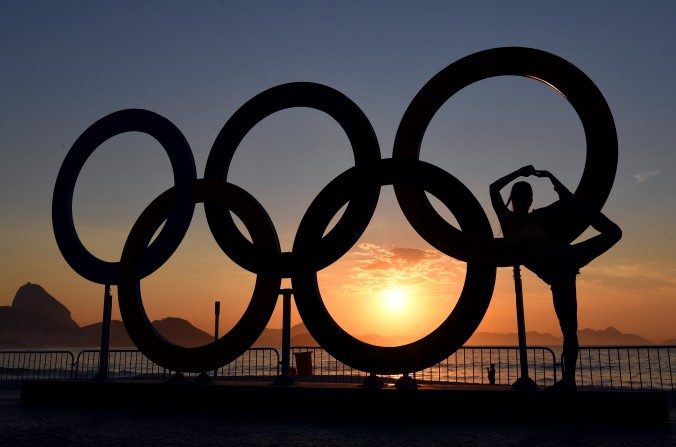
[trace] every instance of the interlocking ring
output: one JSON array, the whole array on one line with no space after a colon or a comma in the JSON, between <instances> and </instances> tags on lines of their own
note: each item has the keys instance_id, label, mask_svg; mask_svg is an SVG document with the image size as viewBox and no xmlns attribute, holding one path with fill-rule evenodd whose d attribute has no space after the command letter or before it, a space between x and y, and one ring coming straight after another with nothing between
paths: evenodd
<instances>
[{"instance_id":1,"label":"interlocking ring","mask_svg":"<svg viewBox=\"0 0 676 447\"><path fill-rule=\"evenodd\" d=\"M150 135L160 143L169 157L173 172L175 188L175 199L168 213L165 225L155 240L143 253L139 273L143 278L158 269L174 252L182 240L189 227L194 209L191 192L192 184L196 177L195 163L190 147L182 133L168 119L147 110L129 109L112 113L100 119L83 132L70 149L59 171L54 189L52 205L52 219L55 238L62 255L69 265L79 274L90 281L101 284L117 284L119 277L119 263L103 261L90 253L84 246L78 236L73 222L72 203L74 188L81 169L88 158L103 142L117 135L127 132L141 132Z\"/></svg>"},{"instance_id":2,"label":"interlocking ring","mask_svg":"<svg viewBox=\"0 0 676 447\"><path fill-rule=\"evenodd\" d=\"M140 257L156 231L166 218L174 200L175 187L161 194L146 208L134 225L125 243L120 262L120 280L118 288L120 311L130 337L144 354L158 364L174 370L199 372L211 370L235 360L253 344L264 329L274 311L281 282L280 275L262 274L257 275L251 301L238 323L227 333L216 341L204 346L189 348L176 345L168 341L154 329L143 307L138 274ZM251 235L254 244L271 253L279 252L279 242L273 225L267 213L251 195L237 186L221 182L211 182L204 180L198 180L193 184L192 197L193 202L218 203L239 217Z\"/></svg>"},{"instance_id":3,"label":"interlocking ring","mask_svg":"<svg viewBox=\"0 0 676 447\"><path fill-rule=\"evenodd\" d=\"M281 85L264 91L247 102L228 120L214 142L205 169L204 179L226 181L231 160L241 141L252 128L269 115L286 108L303 107L317 109L331 116L344 130L352 147L356 166L369 167L380 159L380 152L377 138L369 120L358 106L343 94L329 87L315 83L300 82ZM209 226L218 244L227 255L242 267L253 272L274 272L290 278L295 271L310 266L319 270L333 263L350 249L366 228L376 208L379 195L379 188L369 188L350 201L343 215L326 237L319 239L315 247L309 247L303 252L294 251L290 253L263 253L247 240L236 226L230 214L214 203L205 203L205 210Z\"/></svg>"},{"instance_id":4,"label":"interlocking ring","mask_svg":"<svg viewBox=\"0 0 676 447\"><path fill-rule=\"evenodd\" d=\"M377 138L370 123L359 107L343 94L329 87L312 83L289 83L266 90L243 105L224 125L209 154L204 179L196 180L192 153L181 133L167 120L149 111L124 109L97 121L80 136L69 152L56 179L52 211L55 236L66 261L84 277L95 282L119 285L118 293L122 318L134 343L154 362L177 371L208 371L232 361L249 348L264 329L272 314L282 277L291 277L298 310L309 331L326 351L345 364L369 372L392 374L422 370L451 355L473 334L488 308L493 290L497 266L509 265L504 238L494 238L486 215L473 194L451 174L419 159L420 146L427 126L442 104L458 91L476 81L494 76L515 75L530 77L546 83L565 95L578 114L584 127L587 144L587 157L582 178L575 195L600 210L609 194L617 166L617 138L612 116L603 96L591 80L572 64L554 55L539 50L511 47L482 51L456 61L434 76L413 99L402 119L396 135L392 159L381 160ZM323 303L317 281L317 272L343 256L363 234L376 208L381 186L393 184L398 202L410 224L433 248L468 263L464 287L454 309L440 326L418 341L399 347L377 347L353 338L334 321ZM354 152L355 166L336 177L318 194L302 218L291 252L282 253L274 225L260 203L244 190L226 181L233 154L250 129L271 114L290 107L310 107L329 114L345 130ZM172 344L154 330L145 312L140 291L140 280L160 267L174 252L187 230L196 203L204 202L209 226L218 245L236 264L258 275L251 302L240 321L224 337L206 346L187 348ZM143 131L158 139L170 157L176 185L151 203L135 223L126 242L119 263L107 263L94 257L82 245L73 226L72 193L79 172L92 151L108 138L126 131ZM587 224L582 222L550 229L557 239L568 243L581 234ZM434 195L454 214L460 229L446 222L432 207L424 192ZM245 223L253 241L249 241L237 228L229 212L233 212ZM323 234L332 219L344 204L347 209L329 234ZM164 221L165 226L153 243L150 238Z\"/></svg>"},{"instance_id":5,"label":"interlocking ring","mask_svg":"<svg viewBox=\"0 0 676 447\"><path fill-rule=\"evenodd\" d=\"M524 76L541 81L558 91L567 99L579 116L584 129L587 146L587 154L582 178L574 194L582 201L600 210L608 197L613 184L617 166L618 146L615 124L609 107L602 94L590 78L571 63L550 53L530 48L509 47L491 49L472 54L449 65L427 82L410 103L397 130L394 143L393 157L407 160L418 160L424 134L431 120L442 105L457 92L475 82L492 77L506 75ZM482 259L500 266L511 266L506 243L503 238L497 238L486 245L470 246L461 242L462 234L438 215L420 187L393 185L400 206L407 219L419 234L434 247L460 260ZM571 225L569 214L566 219L552 219L548 232L554 239L564 243L569 243L582 234L589 224L580 220ZM434 237L440 233L447 233L448 239L441 241ZM566 212L560 206L558 212Z\"/></svg>"},{"instance_id":6,"label":"interlocking ring","mask_svg":"<svg viewBox=\"0 0 676 447\"><path fill-rule=\"evenodd\" d=\"M371 345L353 337L343 330L333 319L323 303L318 286L316 270L300 271L292 277L292 284L298 310L303 321L311 334L324 349L342 362L360 370L386 374L419 371L448 357L466 342L479 325L489 305L495 283L496 265L468 262L464 286L454 309L441 325L425 337L412 343L395 347L383 347ZM313 201L302 219L293 247L301 251L316 244L338 210L347 202L358 196L364 188L391 184L416 186L434 195L451 211L458 221L467 242L481 243L492 238L492 232L488 219L476 198L460 181L445 171L433 165L417 160L412 162L393 159L384 159L372 170L354 167L335 178ZM446 234L438 233L437 238L443 238Z\"/></svg>"}]
</instances>

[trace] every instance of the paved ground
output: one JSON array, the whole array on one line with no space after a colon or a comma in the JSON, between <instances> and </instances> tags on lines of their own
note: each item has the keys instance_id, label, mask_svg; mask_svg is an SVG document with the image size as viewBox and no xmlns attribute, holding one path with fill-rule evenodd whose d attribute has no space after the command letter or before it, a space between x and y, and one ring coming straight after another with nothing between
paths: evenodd
<instances>
[{"instance_id":1,"label":"paved ground","mask_svg":"<svg viewBox=\"0 0 676 447\"><path fill-rule=\"evenodd\" d=\"M277 423L249 420L232 420L218 414L164 412L160 414L140 411L94 410L28 406L19 401L18 392L0 392L0 446L50 446L57 445L80 446L128 446L132 445L153 446L189 445L204 446L356 446L482 446L487 445L536 447L541 446L636 446L645 447L676 446L676 410L672 405L670 425L659 428L564 426L499 426L393 427L334 426L327 424L306 424L301 421L293 423Z\"/></svg>"}]
</instances>

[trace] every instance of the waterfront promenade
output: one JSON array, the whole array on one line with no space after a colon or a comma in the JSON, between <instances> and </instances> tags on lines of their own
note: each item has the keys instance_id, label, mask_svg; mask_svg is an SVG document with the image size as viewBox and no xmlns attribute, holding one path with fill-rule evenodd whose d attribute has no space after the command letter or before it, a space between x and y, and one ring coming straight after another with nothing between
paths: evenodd
<instances>
[{"instance_id":1,"label":"waterfront promenade","mask_svg":"<svg viewBox=\"0 0 676 447\"><path fill-rule=\"evenodd\" d=\"M516 424L449 423L445 426L424 426L400 424L396 426L381 425L372 427L357 423L308 422L301 420L274 422L251 419L235 419L218 412L194 411L189 412L136 410L87 409L46 406L29 406L19 401L19 391L0 391L0 439L5 446L98 446L127 446L132 445L155 446L187 445L252 446L476 446L490 445L511 446L606 446L610 447L631 446L676 446L676 413L672 399L670 406L670 422L662 427L600 426L568 423Z\"/></svg>"}]
</instances>

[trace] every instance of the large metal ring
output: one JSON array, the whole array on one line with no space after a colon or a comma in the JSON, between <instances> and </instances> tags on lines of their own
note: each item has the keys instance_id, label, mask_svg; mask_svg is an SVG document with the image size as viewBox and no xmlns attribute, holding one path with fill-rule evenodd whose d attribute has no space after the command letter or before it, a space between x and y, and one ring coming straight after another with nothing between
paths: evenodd
<instances>
[{"instance_id":1,"label":"large metal ring","mask_svg":"<svg viewBox=\"0 0 676 447\"><path fill-rule=\"evenodd\" d=\"M120 263L120 280L118 288L118 297L121 315L126 329L135 345L152 361L167 368L179 371L202 372L217 368L234 360L245 352L262 333L274 310L282 278L278 275L262 274L257 275L255 286L250 302L242 317L231 330L216 341L203 346L190 348L173 344L156 331L148 318L143 305L140 287L139 263L141 256L155 232L166 218L174 201L175 188L171 188L156 199L145 209L134 225L124 246ZM270 253L279 252L279 243L271 220L260 204L244 190L231 184L196 180L193 190L193 203L206 202L217 202L237 215L243 222L257 246Z\"/></svg>"},{"instance_id":2,"label":"large metal ring","mask_svg":"<svg viewBox=\"0 0 676 447\"><path fill-rule=\"evenodd\" d=\"M312 269L296 272L292 278L292 283L298 310L310 333L325 350L345 364L364 371L386 374L418 371L435 364L447 357L461 347L478 327L489 305L495 281L496 269L495 265L468 262L465 283L455 308L441 325L422 339L406 345L394 347L380 347L363 342L350 335L335 322L323 303L317 280L317 272ZM435 166L418 160L408 161L384 159L372 170L356 167L351 168L332 181L311 204L300 224L293 249L302 252L317 243L337 211L346 203L359 195L362 190L389 184L415 186L434 195L454 214L462 230L455 230L462 243L468 245L493 238L489 222L480 204L469 190L452 175ZM447 232L434 235L437 240L448 237Z\"/></svg>"},{"instance_id":3,"label":"large metal ring","mask_svg":"<svg viewBox=\"0 0 676 447\"><path fill-rule=\"evenodd\" d=\"M398 128L394 144L393 159L415 160L419 158L422 139L431 120L442 105L457 92L475 82L495 76L512 75L529 77L543 82L558 91L568 100L579 116L584 129L587 145L587 153L583 176L574 194L584 202L600 210L610 193L616 172L618 152L617 136L612 114L602 94L593 82L582 71L566 60L547 52L529 48L507 47L486 50L469 55L447 66L426 83L409 105ZM433 228L452 227L434 209L421 188L394 184L396 197L406 217L419 234L428 241L427 233ZM468 247L459 242L449 255L462 260L483 259L501 266L510 265L507 247L503 239L496 239L493 243L483 246ZM571 223L570 216L566 219L555 219L548 231L552 238L567 243L578 237L589 225L581 219ZM449 237L458 239L458 235L449 230ZM453 241L448 241L449 246L454 245Z\"/></svg>"},{"instance_id":4,"label":"large metal ring","mask_svg":"<svg viewBox=\"0 0 676 447\"><path fill-rule=\"evenodd\" d=\"M100 119L83 132L70 149L59 171L54 189L52 205L52 221L56 241L65 260L80 275L93 282L103 284L118 284L119 276L119 262L104 261L94 256L85 248L77 234L73 219L72 202L75 185L82 167L91 154L104 142L110 138L122 133L135 131L145 133L156 139L166 151L172 166L175 187L174 201L166 214L166 223L153 243L142 254L139 274L143 277L148 275L157 269L173 254L188 230L194 209L191 194L192 183L196 177L195 163L189 145L180 130L164 117L150 111L137 109L129 109L115 112Z\"/></svg>"},{"instance_id":5,"label":"large metal ring","mask_svg":"<svg viewBox=\"0 0 676 447\"><path fill-rule=\"evenodd\" d=\"M300 82L285 84L271 88L257 95L242 106L226 123L215 141L207 161L204 178L210 180L226 180L233 155L244 137L258 123L271 114L291 107L308 107L324 112L336 120L345 132L352 147L356 166L369 166L380 159L379 145L371 123L358 106L342 93L321 84ZM371 188L354 197L347 206L344 214L329 233L304 253L263 253L243 236L228 213L218 203L205 203L205 209L209 226L219 246L232 260L242 267L255 273L270 272L289 278L297 269L309 266L318 270L329 265L344 254L360 236L370 221L378 202L379 188Z\"/></svg>"}]
</instances>

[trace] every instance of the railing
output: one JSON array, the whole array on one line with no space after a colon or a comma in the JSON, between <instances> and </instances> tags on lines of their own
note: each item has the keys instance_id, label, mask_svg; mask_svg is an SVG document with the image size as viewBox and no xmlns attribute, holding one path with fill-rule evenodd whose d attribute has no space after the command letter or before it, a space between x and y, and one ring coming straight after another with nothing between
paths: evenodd
<instances>
[{"instance_id":1,"label":"railing","mask_svg":"<svg viewBox=\"0 0 676 447\"><path fill-rule=\"evenodd\" d=\"M216 375L216 380L224 380L271 381L280 374L280 355L276 348L251 348L234 361L218 369Z\"/></svg>"},{"instance_id":2,"label":"railing","mask_svg":"<svg viewBox=\"0 0 676 447\"><path fill-rule=\"evenodd\" d=\"M16 388L21 380L30 379L67 379L71 378L74 364L74 355L69 351L0 351L0 389Z\"/></svg>"},{"instance_id":3,"label":"railing","mask_svg":"<svg viewBox=\"0 0 676 447\"><path fill-rule=\"evenodd\" d=\"M242 355L232 362L219 368L215 371L208 371L207 373L218 380L234 380L261 381L274 379L279 373L279 352L273 348L250 348ZM109 350L109 357L108 378L115 380L164 380L170 378L175 372L154 363L141 352L135 349ZM79 353L75 365L73 378L84 379L91 379L95 377L98 371L100 350L84 350ZM187 378L196 377L197 373L183 373Z\"/></svg>"},{"instance_id":4,"label":"railing","mask_svg":"<svg viewBox=\"0 0 676 447\"><path fill-rule=\"evenodd\" d=\"M292 376L296 380L302 382L321 382L344 383L362 383L369 373L349 367L327 353L323 348L314 346L292 346L291 351ZM311 357L311 371L305 371L303 365L298 362L298 354L309 353Z\"/></svg>"},{"instance_id":5,"label":"railing","mask_svg":"<svg viewBox=\"0 0 676 447\"><path fill-rule=\"evenodd\" d=\"M519 371L520 362L518 346L499 347L491 346L472 346L462 348L439 364L416 373L414 376L417 380L425 382L446 382L476 384L489 384L487 369L491 364L495 364L495 384L510 385L520 376ZM557 381L557 371L556 356L551 348L538 346L528 346L527 352L530 377L540 386L546 386L551 385Z\"/></svg>"},{"instance_id":6,"label":"railing","mask_svg":"<svg viewBox=\"0 0 676 447\"><path fill-rule=\"evenodd\" d=\"M600 346L592 347L588 346L580 347L578 357L578 364L576 370L576 381L579 386L588 386L602 388L640 389L655 389L675 391L673 377L676 366L676 346L668 345L664 346Z\"/></svg>"},{"instance_id":7,"label":"railing","mask_svg":"<svg viewBox=\"0 0 676 447\"><path fill-rule=\"evenodd\" d=\"M472 346L463 347L439 364L411 374L417 381L423 383L446 383L489 384L486 368L495 363L495 384L511 384L518 378L519 358L518 347ZM312 353L312 374L300 374L295 378L299 381L330 382L361 382L369 373L351 368L331 356L320 347L302 346L292 348L292 358L296 358L295 354L306 352ZM557 379L556 354L548 347L528 347L528 359L531 378L539 385L545 386L553 384ZM294 359L292 364L297 372L302 370L301 365L296 364ZM399 376L386 376L385 379L394 379Z\"/></svg>"},{"instance_id":8,"label":"railing","mask_svg":"<svg viewBox=\"0 0 676 447\"><path fill-rule=\"evenodd\" d=\"M660 389L675 392L673 377L676 366L676 346L606 346L602 347L581 347L576 372L578 386L617 389ZM453 383L488 384L487 368L495 363L495 384L512 384L519 375L518 347L468 346L461 349L437 365L411 374L421 383ZM93 379L98 371L99 350L83 350L75 358L71 351L19 351L0 351L0 388L16 388L23 379ZM271 381L280 374L279 353L275 348L251 348L233 362L208 373L220 381L234 380L243 381ZM298 346L291 349L292 354L310 353L310 371L303 371L291 355L291 365L296 371L296 380L301 381L361 383L368 373L356 370L335 359L320 347ZM154 363L137 350L110 350L108 377L114 380L167 379L174 373ZM529 376L539 385L546 386L555 382L559 373L554 351L546 347L528 347ZM388 376L385 380L394 380L398 376ZM186 374L188 378L197 374Z\"/></svg>"},{"instance_id":9,"label":"railing","mask_svg":"<svg viewBox=\"0 0 676 447\"><path fill-rule=\"evenodd\" d=\"M150 361L141 351L134 349L109 350L108 378L115 380L148 379L166 379L173 375L171 371L156 364ZM83 350L78 354L74 370L73 378L78 379L93 379L98 372L100 357L100 350Z\"/></svg>"}]
</instances>

